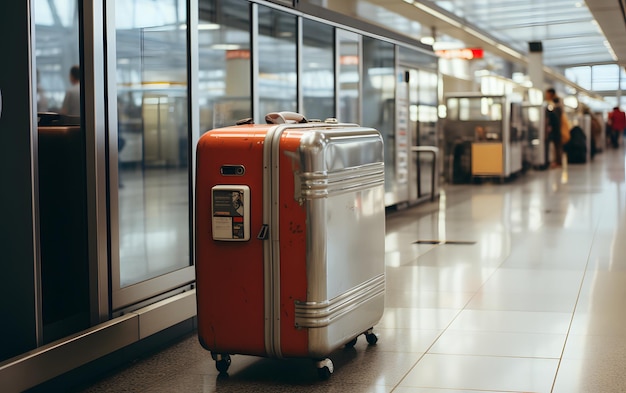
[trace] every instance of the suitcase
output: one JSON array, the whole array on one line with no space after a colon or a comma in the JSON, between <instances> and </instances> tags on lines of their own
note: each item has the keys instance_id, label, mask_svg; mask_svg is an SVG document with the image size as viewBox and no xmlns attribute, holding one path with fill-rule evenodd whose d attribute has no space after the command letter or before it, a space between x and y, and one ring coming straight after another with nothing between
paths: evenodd
<instances>
[{"instance_id":1,"label":"suitcase","mask_svg":"<svg viewBox=\"0 0 626 393\"><path fill-rule=\"evenodd\" d=\"M219 372L226 372L231 362L230 354L242 354L278 358L306 357L316 360L319 376L326 379L333 371L332 361L326 356L343 345L354 346L359 334L365 334L368 343L375 344L377 339L371 328L383 317L385 285L384 254L385 220L383 142L379 131L350 124L339 124L335 121L309 122L297 113L281 112L266 115L266 125L246 124L209 131L201 137L197 145L196 192L196 269L198 336L202 346L210 351Z\"/></svg>"}]
</instances>

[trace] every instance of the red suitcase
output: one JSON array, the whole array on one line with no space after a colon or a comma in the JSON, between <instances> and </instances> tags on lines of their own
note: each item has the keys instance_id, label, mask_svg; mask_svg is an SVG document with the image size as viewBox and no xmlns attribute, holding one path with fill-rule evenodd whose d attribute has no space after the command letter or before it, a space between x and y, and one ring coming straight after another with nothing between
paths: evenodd
<instances>
[{"instance_id":1,"label":"red suitcase","mask_svg":"<svg viewBox=\"0 0 626 393\"><path fill-rule=\"evenodd\" d=\"M196 263L198 336L203 347L211 352L219 372L226 372L230 363L230 354L243 354L267 357L307 357L317 360L320 376L327 377L333 372L332 362L326 356L344 344L354 345L357 336L365 332L368 343L375 343L377 339L371 329L381 318L384 306L384 172L382 139L378 131L353 125L324 122L307 123L301 115L282 112L267 115L266 120L275 124L258 125L248 124L209 131L202 136L197 147L196 198Z\"/></svg>"}]
</instances>

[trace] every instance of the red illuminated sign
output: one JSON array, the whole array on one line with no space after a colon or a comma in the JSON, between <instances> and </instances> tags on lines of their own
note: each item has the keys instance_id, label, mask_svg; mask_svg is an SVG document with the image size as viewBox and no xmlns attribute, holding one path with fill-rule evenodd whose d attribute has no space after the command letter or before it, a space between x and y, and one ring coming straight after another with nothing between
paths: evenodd
<instances>
[{"instance_id":1,"label":"red illuminated sign","mask_svg":"<svg viewBox=\"0 0 626 393\"><path fill-rule=\"evenodd\" d=\"M226 51L226 58L227 60L236 59L250 59L250 51L248 50L230 50Z\"/></svg>"},{"instance_id":2,"label":"red illuminated sign","mask_svg":"<svg viewBox=\"0 0 626 393\"><path fill-rule=\"evenodd\" d=\"M455 49L439 50L435 51L436 55L443 58L448 59L462 59L466 60L481 59L484 57L484 50L481 48L464 48L462 49Z\"/></svg>"}]
</instances>

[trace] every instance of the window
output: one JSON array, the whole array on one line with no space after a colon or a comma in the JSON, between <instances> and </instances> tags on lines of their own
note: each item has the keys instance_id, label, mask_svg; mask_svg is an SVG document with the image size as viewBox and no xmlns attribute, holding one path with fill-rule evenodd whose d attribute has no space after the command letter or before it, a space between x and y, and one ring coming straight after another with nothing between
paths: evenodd
<instances>
[{"instance_id":1,"label":"window","mask_svg":"<svg viewBox=\"0 0 626 393\"><path fill-rule=\"evenodd\" d=\"M335 89L334 70L334 34L333 27L303 18L302 78L303 107L301 111L307 118L323 120L330 117L336 117L334 93Z\"/></svg>"},{"instance_id":2,"label":"window","mask_svg":"<svg viewBox=\"0 0 626 393\"><path fill-rule=\"evenodd\" d=\"M610 91L617 90L619 86L619 66L616 64L607 64L605 65L598 65L591 67L592 81L592 90L597 91Z\"/></svg>"},{"instance_id":3,"label":"window","mask_svg":"<svg viewBox=\"0 0 626 393\"><path fill-rule=\"evenodd\" d=\"M360 56L360 36L355 33L348 32L344 30L336 29L339 43L339 70L338 75L339 81L338 95L339 99L338 118L340 122L357 123L362 122L359 115L360 95L360 78L359 65L361 61Z\"/></svg>"},{"instance_id":4,"label":"window","mask_svg":"<svg viewBox=\"0 0 626 393\"><path fill-rule=\"evenodd\" d=\"M226 0L219 2L219 7L215 1L202 0L199 4L200 11L199 16L198 37L199 41L199 83L200 133L216 128L233 125L240 119L252 117L251 90L250 22L249 2L245 0Z\"/></svg>"},{"instance_id":5,"label":"window","mask_svg":"<svg viewBox=\"0 0 626 393\"><path fill-rule=\"evenodd\" d=\"M119 154L119 189L118 193L119 227L119 284L122 288L190 265L189 180L188 150L189 132L188 128L187 89L186 3L173 0L116 0L115 7L116 30Z\"/></svg>"},{"instance_id":6,"label":"window","mask_svg":"<svg viewBox=\"0 0 626 393\"><path fill-rule=\"evenodd\" d=\"M393 188L396 184L396 168L395 101L395 48L393 44L369 37L363 37L363 126L375 128L382 134L385 147L385 174L386 180L385 185L387 193L391 193Z\"/></svg>"},{"instance_id":7,"label":"window","mask_svg":"<svg viewBox=\"0 0 626 393\"><path fill-rule=\"evenodd\" d=\"M297 28L295 16L263 6L258 6L259 20L258 55L259 69L258 82L259 98L259 112L261 117L270 112L290 111L297 112L297 70L296 53Z\"/></svg>"}]
</instances>

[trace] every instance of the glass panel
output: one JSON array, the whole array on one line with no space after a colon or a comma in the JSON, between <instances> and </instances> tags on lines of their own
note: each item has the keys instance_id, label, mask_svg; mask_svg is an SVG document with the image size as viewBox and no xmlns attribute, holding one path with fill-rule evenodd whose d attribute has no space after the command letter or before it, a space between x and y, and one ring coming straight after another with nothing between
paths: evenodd
<instances>
[{"instance_id":1,"label":"glass panel","mask_svg":"<svg viewBox=\"0 0 626 393\"><path fill-rule=\"evenodd\" d=\"M303 107L301 111L308 119L323 119L336 116L335 108L334 83L334 36L332 27L324 24L303 18L302 77Z\"/></svg>"},{"instance_id":2,"label":"glass panel","mask_svg":"<svg viewBox=\"0 0 626 393\"><path fill-rule=\"evenodd\" d=\"M609 91L616 90L619 85L619 66L616 64L609 64L605 65L597 65L592 67L592 90L597 91Z\"/></svg>"},{"instance_id":3,"label":"glass panel","mask_svg":"<svg viewBox=\"0 0 626 393\"><path fill-rule=\"evenodd\" d=\"M419 103L422 104L437 105L438 97L438 78L436 73L423 71L419 71Z\"/></svg>"},{"instance_id":4,"label":"glass panel","mask_svg":"<svg viewBox=\"0 0 626 393\"><path fill-rule=\"evenodd\" d=\"M418 110L419 126L419 146L437 146L437 135L436 135L438 116L436 106L419 105Z\"/></svg>"},{"instance_id":5,"label":"glass panel","mask_svg":"<svg viewBox=\"0 0 626 393\"><path fill-rule=\"evenodd\" d=\"M620 73L620 86L621 90L626 90L626 71L621 66L619 71Z\"/></svg>"},{"instance_id":6,"label":"glass panel","mask_svg":"<svg viewBox=\"0 0 626 393\"><path fill-rule=\"evenodd\" d=\"M175 0L116 0L116 30L119 151L119 208L120 286L125 287L190 265L188 140L186 14L185 3Z\"/></svg>"},{"instance_id":7,"label":"glass panel","mask_svg":"<svg viewBox=\"0 0 626 393\"><path fill-rule=\"evenodd\" d=\"M259 34L258 41L259 73L258 77L259 89L259 112L262 117L269 112L290 111L297 111L297 64L296 60L297 48L297 25L295 16L263 6L258 6L259 20Z\"/></svg>"},{"instance_id":8,"label":"glass panel","mask_svg":"<svg viewBox=\"0 0 626 393\"><path fill-rule=\"evenodd\" d=\"M438 66L438 62L439 58L433 54L427 53L413 49L400 46L399 49L399 62L404 65L413 67L421 69L426 68L431 70L435 70ZM449 42L444 36L438 36L439 40L443 42ZM432 30L425 33L429 34L428 35L432 34Z\"/></svg>"},{"instance_id":9,"label":"glass panel","mask_svg":"<svg viewBox=\"0 0 626 393\"><path fill-rule=\"evenodd\" d=\"M565 69L565 74L566 78L582 87L586 89L591 90L591 67L587 66L583 66L579 67L574 67Z\"/></svg>"},{"instance_id":10,"label":"glass panel","mask_svg":"<svg viewBox=\"0 0 626 393\"><path fill-rule=\"evenodd\" d=\"M458 120L459 116L459 99L455 98L449 98L447 101L447 106L446 117L450 120Z\"/></svg>"},{"instance_id":11,"label":"glass panel","mask_svg":"<svg viewBox=\"0 0 626 393\"><path fill-rule=\"evenodd\" d=\"M395 48L393 44L367 37L363 37L363 126L376 128L382 134L385 148L385 184L386 192L393 192L393 188L396 184L396 176L395 161L396 153L395 122Z\"/></svg>"},{"instance_id":12,"label":"glass panel","mask_svg":"<svg viewBox=\"0 0 626 393\"><path fill-rule=\"evenodd\" d=\"M250 32L250 21L249 2L245 0L229 0L221 1L218 7L213 0L200 0L199 5L199 24L198 28L199 50L199 85L200 129L202 133L211 129L235 124L237 120L252 117L251 91Z\"/></svg>"},{"instance_id":13,"label":"glass panel","mask_svg":"<svg viewBox=\"0 0 626 393\"><path fill-rule=\"evenodd\" d=\"M463 98L459 99L459 119L463 121L472 121L477 120L496 121L501 120L502 116L502 107L501 100L495 98L483 97L481 98Z\"/></svg>"},{"instance_id":14,"label":"glass panel","mask_svg":"<svg viewBox=\"0 0 626 393\"><path fill-rule=\"evenodd\" d=\"M45 0L35 0L36 42L37 88L37 112L43 112L48 111L79 115L80 105L80 81L70 75L72 67L79 65L79 37L78 14L78 1L62 0L49 1ZM62 106L66 101L66 108Z\"/></svg>"},{"instance_id":15,"label":"glass panel","mask_svg":"<svg viewBox=\"0 0 626 393\"><path fill-rule=\"evenodd\" d=\"M85 134L80 126L81 104L81 76L79 42L79 9L77 0L36 0L32 3L35 20L35 37L37 104L37 112L55 112L76 117L72 119L63 119L51 129L42 121L38 129L38 148L37 153L40 245L41 255L41 286L43 341L47 343L87 328L90 322L89 313L90 308L88 259Z\"/></svg>"},{"instance_id":16,"label":"glass panel","mask_svg":"<svg viewBox=\"0 0 626 393\"><path fill-rule=\"evenodd\" d=\"M339 89L338 93L339 97L339 121L350 123L358 123L361 121L359 117L360 96L359 91L360 78L359 67L360 60L359 55L359 48L360 40L358 34L338 29L336 30L339 42L339 70L338 74L339 82Z\"/></svg>"}]
</instances>

